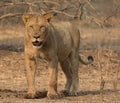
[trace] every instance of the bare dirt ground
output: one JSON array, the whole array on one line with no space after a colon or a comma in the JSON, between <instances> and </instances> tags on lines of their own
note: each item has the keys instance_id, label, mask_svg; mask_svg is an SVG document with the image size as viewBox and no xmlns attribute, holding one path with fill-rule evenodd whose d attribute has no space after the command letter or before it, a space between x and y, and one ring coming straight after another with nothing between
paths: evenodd
<instances>
[{"instance_id":1,"label":"bare dirt ground","mask_svg":"<svg viewBox=\"0 0 120 103\"><path fill-rule=\"evenodd\" d=\"M79 96L76 97L72 96L62 97L64 98L53 100L49 100L46 96L45 94L43 98L41 98L41 96L35 99L25 99L24 97L26 93L27 88L27 84L25 74L24 54L23 39L24 29L20 27L14 28L16 27L12 27L8 29L10 30L4 30L1 26L0 31L0 103L120 103L120 32L119 27L111 28L87 28L85 27L81 28L81 42L80 53L84 59L86 59L85 57L89 55L93 55L94 57L94 63L88 66L80 65L79 74L80 83L79 84ZM46 90L48 83L48 75L49 75L47 67L47 63L44 61L40 60L36 74L36 87L37 91L41 92ZM62 90L64 87L65 81L65 77L60 68L59 70L58 91ZM100 91L100 87L103 87L101 81L105 83L103 90ZM98 52L97 47L98 49L98 47L101 47ZM18 32L20 28L21 30L22 31Z\"/></svg>"}]
</instances>

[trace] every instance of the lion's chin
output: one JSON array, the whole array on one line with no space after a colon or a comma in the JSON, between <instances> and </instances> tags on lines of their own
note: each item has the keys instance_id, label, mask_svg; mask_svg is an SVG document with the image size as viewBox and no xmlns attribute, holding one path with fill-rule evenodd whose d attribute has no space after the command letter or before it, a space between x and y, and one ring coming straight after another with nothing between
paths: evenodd
<instances>
[{"instance_id":1,"label":"lion's chin","mask_svg":"<svg viewBox=\"0 0 120 103\"><path fill-rule=\"evenodd\" d=\"M39 48L43 46L43 41L39 41L35 40L37 41L32 42L32 45L36 47L40 47Z\"/></svg>"}]
</instances>

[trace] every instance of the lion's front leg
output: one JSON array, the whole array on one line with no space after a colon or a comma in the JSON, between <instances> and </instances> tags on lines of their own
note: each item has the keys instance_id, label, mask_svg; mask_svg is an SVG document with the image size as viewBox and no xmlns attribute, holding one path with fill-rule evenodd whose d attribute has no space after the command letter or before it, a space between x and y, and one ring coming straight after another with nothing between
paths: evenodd
<instances>
[{"instance_id":1,"label":"lion's front leg","mask_svg":"<svg viewBox=\"0 0 120 103\"><path fill-rule=\"evenodd\" d=\"M28 92L26 98L35 98L35 91L36 93L35 88L35 76L36 66L36 62L35 58L32 58L26 55L25 57L26 67L26 74L28 86Z\"/></svg>"},{"instance_id":2,"label":"lion's front leg","mask_svg":"<svg viewBox=\"0 0 120 103\"><path fill-rule=\"evenodd\" d=\"M58 62L57 58L55 58L49 62L49 68L48 66L49 72L49 82L48 93L47 94L48 98L53 99L58 98L59 97L57 91L57 85L58 71Z\"/></svg>"}]
</instances>

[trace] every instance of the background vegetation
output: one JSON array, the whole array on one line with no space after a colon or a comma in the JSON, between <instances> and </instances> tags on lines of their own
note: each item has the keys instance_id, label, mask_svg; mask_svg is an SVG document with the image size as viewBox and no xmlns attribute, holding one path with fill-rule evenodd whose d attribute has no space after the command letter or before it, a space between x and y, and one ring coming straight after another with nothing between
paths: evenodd
<instances>
[{"instance_id":1,"label":"background vegetation","mask_svg":"<svg viewBox=\"0 0 120 103\"><path fill-rule=\"evenodd\" d=\"M41 102L46 103L54 103L52 102L61 103L69 103L67 102L76 103L120 103L120 0L1 0L0 3L0 103L33 103L31 102L37 103ZM23 98L26 92L27 85L25 76L24 71L25 73L24 54L24 33L25 31L23 22L21 16L25 13L32 13L42 15L47 13L51 13L54 15L53 20L68 21L72 22L74 26L78 27L81 33L80 55L86 60L86 56L91 55L94 57L94 63L88 66L80 65L80 69L79 74L80 82L79 89L80 87L79 97L66 97L62 99L53 101L49 100L45 98L36 100L27 100ZM36 84L37 92L47 88L48 80L45 75L49 75L47 71L47 62L40 60L36 74ZM58 85L60 91L64 88L65 78L63 73L60 68L59 73L59 78Z\"/></svg>"}]
</instances>

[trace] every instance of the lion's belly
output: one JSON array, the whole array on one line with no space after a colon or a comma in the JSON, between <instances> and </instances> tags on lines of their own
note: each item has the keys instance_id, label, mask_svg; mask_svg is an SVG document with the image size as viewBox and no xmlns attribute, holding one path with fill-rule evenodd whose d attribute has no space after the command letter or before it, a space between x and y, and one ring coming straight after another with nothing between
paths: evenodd
<instances>
[{"instance_id":1,"label":"lion's belly","mask_svg":"<svg viewBox=\"0 0 120 103\"><path fill-rule=\"evenodd\" d=\"M64 61L68 56L72 50L73 46L71 35L68 33L64 33L66 34L61 34L61 39L62 37L61 41L60 38L58 42L57 41L58 47L58 58L60 62Z\"/></svg>"},{"instance_id":2,"label":"lion's belly","mask_svg":"<svg viewBox=\"0 0 120 103\"><path fill-rule=\"evenodd\" d=\"M71 51L71 48L61 48L61 49L58 53L58 60L61 62L65 60L69 55Z\"/></svg>"}]
</instances>

